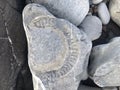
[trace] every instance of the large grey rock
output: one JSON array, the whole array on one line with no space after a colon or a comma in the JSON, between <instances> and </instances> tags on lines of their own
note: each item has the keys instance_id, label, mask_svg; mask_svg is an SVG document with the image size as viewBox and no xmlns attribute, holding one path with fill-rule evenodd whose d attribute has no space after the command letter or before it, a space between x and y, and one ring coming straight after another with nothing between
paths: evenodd
<instances>
[{"instance_id":1,"label":"large grey rock","mask_svg":"<svg viewBox=\"0 0 120 90\"><path fill-rule=\"evenodd\" d=\"M81 80L87 78L87 71L88 59L91 48L91 42L87 37L85 33L81 31L76 27L72 24L65 20L56 18L43 7L43 6L36 4L28 4L23 11L23 22L27 37L28 43L28 59L30 69L33 77L34 89L35 90L77 90L78 87Z\"/></svg>"},{"instance_id":2,"label":"large grey rock","mask_svg":"<svg viewBox=\"0 0 120 90\"><path fill-rule=\"evenodd\" d=\"M7 0L0 0L0 90L16 90L15 85L16 87L16 80L19 72L22 67L25 60L27 60L26 53L26 39L24 31L22 24L22 15L16 10L19 10L17 4L15 3L11 5L10 4ZM11 3L16 2L16 0L11 0ZM13 9L13 6L17 6L15 7ZM18 1L17 3L19 3Z\"/></svg>"},{"instance_id":3,"label":"large grey rock","mask_svg":"<svg viewBox=\"0 0 120 90\"><path fill-rule=\"evenodd\" d=\"M120 26L120 0L110 0L109 9L111 16L112 20L117 24Z\"/></svg>"},{"instance_id":4,"label":"large grey rock","mask_svg":"<svg viewBox=\"0 0 120 90\"><path fill-rule=\"evenodd\" d=\"M86 17L83 21L79 27L80 28L83 30L92 41L97 39L101 36L102 30L102 24L101 20L97 17L95 16L90 15L86 16Z\"/></svg>"},{"instance_id":5,"label":"large grey rock","mask_svg":"<svg viewBox=\"0 0 120 90\"><path fill-rule=\"evenodd\" d=\"M107 4L103 2L99 4L98 7L98 16L99 16L101 20L104 25L108 24L110 20L110 14L108 9L106 5Z\"/></svg>"},{"instance_id":6,"label":"large grey rock","mask_svg":"<svg viewBox=\"0 0 120 90\"><path fill-rule=\"evenodd\" d=\"M73 23L73 24L78 25L81 23L87 14L89 10L89 0L32 0L34 3L38 3L44 5L51 13L60 18L66 19Z\"/></svg>"},{"instance_id":7,"label":"large grey rock","mask_svg":"<svg viewBox=\"0 0 120 90\"><path fill-rule=\"evenodd\" d=\"M98 86L103 87L111 87L120 86L120 37L116 37L107 44L99 45L94 47L92 51L91 58L90 62L89 71L90 76Z\"/></svg>"}]
</instances>

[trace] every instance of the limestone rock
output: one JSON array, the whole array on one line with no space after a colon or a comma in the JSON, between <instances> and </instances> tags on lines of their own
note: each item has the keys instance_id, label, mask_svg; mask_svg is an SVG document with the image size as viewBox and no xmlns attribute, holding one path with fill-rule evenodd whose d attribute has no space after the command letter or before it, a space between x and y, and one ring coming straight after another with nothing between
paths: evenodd
<instances>
[{"instance_id":1,"label":"limestone rock","mask_svg":"<svg viewBox=\"0 0 120 90\"><path fill-rule=\"evenodd\" d=\"M94 47L92 51L91 58L90 62L89 71L90 76L98 86L103 87L111 87L120 86L120 71L119 73L120 69L120 37L116 37L107 44L99 45Z\"/></svg>"},{"instance_id":2,"label":"limestone rock","mask_svg":"<svg viewBox=\"0 0 120 90\"><path fill-rule=\"evenodd\" d=\"M92 41L97 39L101 36L102 30L102 24L101 20L97 17L96 16L88 15L83 21L79 27L80 28L83 30Z\"/></svg>"},{"instance_id":3,"label":"limestone rock","mask_svg":"<svg viewBox=\"0 0 120 90\"><path fill-rule=\"evenodd\" d=\"M28 4L23 11L23 22L28 42L28 61L31 72L33 77L34 89L35 90L77 90L78 87L81 80L87 78L87 71L88 59L91 48L91 42L87 37L85 33L81 31L76 27L74 25L63 19L59 19L55 17L50 13L42 5L34 4Z\"/></svg>"},{"instance_id":4,"label":"limestone rock","mask_svg":"<svg viewBox=\"0 0 120 90\"><path fill-rule=\"evenodd\" d=\"M98 4L104 0L92 0L93 5L94 4Z\"/></svg>"},{"instance_id":5,"label":"limestone rock","mask_svg":"<svg viewBox=\"0 0 120 90\"><path fill-rule=\"evenodd\" d=\"M15 89L16 83L16 79L25 60L27 60L26 57L26 43L24 30L22 24L22 15L15 9L19 9L18 8L14 9L7 0L0 0L0 46L1 44L0 49L0 90L17 90ZM16 0L11 0L11 4L13 1L16 2ZM14 5L17 6L17 4Z\"/></svg>"},{"instance_id":6,"label":"limestone rock","mask_svg":"<svg viewBox=\"0 0 120 90\"><path fill-rule=\"evenodd\" d=\"M87 14L89 10L89 0L33 0L34 3L38 3L43 5L53 14L57 17L62 18L68 20L72 23L78 26L83 20Z\"/></svg>"},{"instance_id":7,"label":"limestone rock","mask_svg":"<svg viewBox=\"0 0 120 90\"><path fill-rule=\"evenodd\" d=\"M99 16L101 20L104 25L108 24L110 20L110 14L107 7L105 3L103 2L104 3L100 3L98 6L98 16Z\"/></svg>"},{"instance_id":8,"label":"limestone rock","mask_svg":"<svg viewBox=\"0 0 120 90\"><path fill-rule=\"evenodd\" d=\"M109 9L111 16L112 20L117 24L120 26L120 0L110 0Z\"/></svg>"}]
</instances>

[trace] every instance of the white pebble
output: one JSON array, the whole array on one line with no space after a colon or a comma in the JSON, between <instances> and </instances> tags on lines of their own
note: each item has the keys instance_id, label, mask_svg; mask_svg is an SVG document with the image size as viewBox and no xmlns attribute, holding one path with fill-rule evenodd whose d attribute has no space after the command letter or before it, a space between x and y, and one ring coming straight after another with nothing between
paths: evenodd
<instances>
[{"instance_id":1,"label":"white pebble","mask_svg":"<svg viewBox=\"0 0 120 90\"><path fill-rule=\"evenodd\" d=\"M98 5L98 16L99 16L101 20L104 25L108 24L110 20L110 14L107 7L105 3L102 3Z\"/></svg>"},{"instance_id":2,"label":"white pebble","mask_svg":"<svg viewBox=\"0 0 120 90\"><path fill-rule=\"evenodd\" d=\"M93 5L94 4L98 4L104 0L92 0Z\"/></svg>"}]
</instances>

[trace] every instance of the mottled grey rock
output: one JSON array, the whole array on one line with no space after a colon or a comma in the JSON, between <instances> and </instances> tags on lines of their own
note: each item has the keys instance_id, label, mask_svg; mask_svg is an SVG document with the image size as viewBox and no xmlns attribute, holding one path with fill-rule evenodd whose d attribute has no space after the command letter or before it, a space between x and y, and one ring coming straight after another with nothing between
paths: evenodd
<instances>
[{"instance_id":1,"label":"mottled grey rock","mask_svg":"<svg viewBox=\"0 0 120 90\"><path fill-rule=\"evenodd\" d=\"M92 41L97 39L101 36L102 30L102 24L101 20L97 17L95 16L90 15L86 16L86 17L80 25L79 28L81 28L87 35Z\"/></svg>"},{"instance_id":2,"label":"mottled grey rock","mask_svg":"<svg viewBox=\"0 0 120 90\"><path fill-rule=\"evenodd\" d=\"M62 18L68 20L74 24L77 25L79 25L83 20L87 14L89 10L89 0L31 0L35 3L38 3L44 5L51 13L60 18Z\"/></svg>"},{"instance_id":3,"label":"mottled grey rock","mask_svg":"<svg viewBox=\"0 0 120 90\"><path fill-rule=\"evenodd\" d=\"M120 86L120 37L117 37L113 39L107 44L99 45L94 47L92 51L90 63L89 70L89 74L90 76L98 86L103 87L111 87Z\"/></svg>"},{"instance_id":4,"label":"mottled grey rock","mask_svg":"<svg viewBox=\"0 0 120 90\"><path fill-rule=\"evenodd\" d=\"M111 16L112 20L117 24L120 26L120 0L110 0L109 9Z\"/></svg>"},{"instance_id":5,"label":"mottled grey rock","mask_svg":"<svg viewBox=\"0 0 120 90\"><path fill-rule=\"evenodd\" d=\"M93 5L94 4L98 4L104 0L92 0Z\"/></svg>"},{"instance_id":6,"label":"mottled grey rock","mask_svg":"<svg viewBox=\"0 0 120 90\"><path fill-rule=\"evenodd\" d=\"M104 3L100 3L98 6L98 16L99 16L101 20L104 25L108 24L110 20L110 14L107 7L105 3L103 2Z\"/></svg>"},{"instance_id":7,"label":"mottled grey rock","mask_svg":"<svg viewBox=\"0 0 120 90\"><path fill-rule=\"evenodd\" d=\"M31 72L33 77L34 89L35 90L77 90L80 81L83 79L87 78L87 71L88 59L91 48L91 42L87 37L85 33L81 31L76 27L74 25L63 19L59 19L55 17L50 13L43 6L36 4L28 4L23 11L23 22L27 37L28 43L28 61Z\"/></svg>"},{"instance_id":8,"label":"mottled grey rock","mask_svg":"<svg viewBox=\"0 0 120 90\"><path fill-rule=\"evenodd\" d=\"M16 79L25 60L27 60L26 53L26 39L24 31L22 24L22 15L17 11L19 6L17 7L17 4L15 3L12 5L16 6L16 8L12 8L14 7L6 0L0 0L0 46L1 44L0 49L0 90L16 90L15 85L16 87ZM11 0L11 4L13 2L16 2L16 0ZM19 3L18 1L17 3Z\"/></svg>"}]
</instances>

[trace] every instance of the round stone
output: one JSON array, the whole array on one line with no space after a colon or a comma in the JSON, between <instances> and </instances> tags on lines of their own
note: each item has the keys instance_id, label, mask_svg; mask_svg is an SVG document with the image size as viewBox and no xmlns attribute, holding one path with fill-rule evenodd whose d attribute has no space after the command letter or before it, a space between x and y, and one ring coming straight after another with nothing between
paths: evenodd
<instances>
[{"instance_id":1,"label":"round stone","mask_svg":"<svg viewBox=\"0 0 120 90\"><path fill-rule=\"evenodd\" d=\"M102 30L102 24L101 20L97 17L95 16L90 15L86 16L86 17L79 27L81 29L85 32L92 41L97 39L101 36Z\"/></svg>"}]
</instances>

